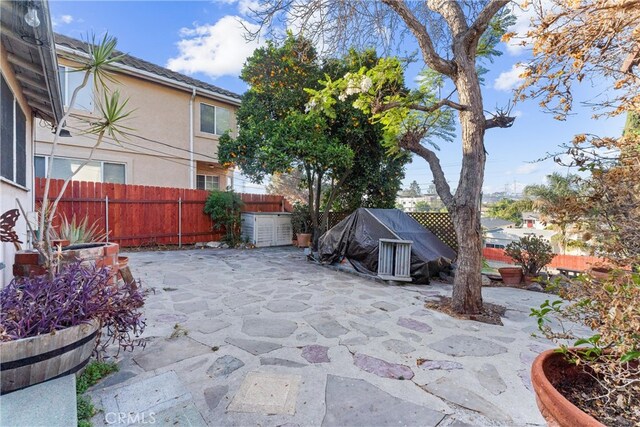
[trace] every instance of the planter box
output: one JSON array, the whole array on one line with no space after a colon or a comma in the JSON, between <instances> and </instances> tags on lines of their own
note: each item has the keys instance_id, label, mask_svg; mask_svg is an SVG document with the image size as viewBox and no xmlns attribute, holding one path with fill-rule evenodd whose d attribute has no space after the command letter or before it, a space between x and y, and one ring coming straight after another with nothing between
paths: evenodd
<instances>
[{"instance_id":1,"label":"planter box","mask_svg":"<svg viewBox=\"0 0 640 427\"><path fill-rule=\"evenodd\" d=\"M79 260L86 265L95 265L98 267L106 266L111 268L115 278L118 271L118 261L119 245L114 243L87 243L68 246L62 249L62 256L61 265L65 265L70 264ZM47 273L43 266L44 261L40 255L36 250L23 250L16 252L13 268L13 274L17 277L26 277L34 275L42 275Z\"/></svg>"},{"instance_id":2,"label":"planter box","mask_svg":"<svg viewBox=\"0 0 640 427\"><path fill-rule=\"evenodd\" d=\"M4 394L30 386L77 372L87 364L95 346L95 342L99 326L97 320L92 322L71 327L51 333L28 338L0 343L0 352L3 358L0 364L1 376L1 393Z\"/></svg>"}]
</instances>

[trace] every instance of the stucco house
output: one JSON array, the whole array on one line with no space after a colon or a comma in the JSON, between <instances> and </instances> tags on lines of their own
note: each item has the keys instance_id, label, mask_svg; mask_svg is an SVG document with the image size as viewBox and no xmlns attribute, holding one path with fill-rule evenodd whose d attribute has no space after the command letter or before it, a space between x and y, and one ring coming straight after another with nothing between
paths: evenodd
<instances>
[{"instance_id":1,"label":"stucco house","mask_svg":"<svg viewBox=\"0 0 640 427\"><path fill-rule=\"evenodd\" d=\"M33 189L33 158L36 129L43 125L50 129L63 117L63 105L58 80L58 69L53 40L52 26L46 1L36 0L30 2L2 0L1 4L0 69L1 73L0 92L0 214L18 208L18 201L27 213L34 211ZM11 281L15 247L12 243L2 242L0 246L0 288ZM27 243L27 223L21 214L14 229L25 247Z\"/></svg>"},{"instance_id":2,"label":"stucco house","mask_svg":"<svg viewBox=\"0 0 640 427\"><path fill-rule=\"evenodd\" d=\"M94 160L75 176L76 180L201 189L223 189L232 184L232 172L218 164L217 155L219 136L228 130L234 133L236 129L235 112L240 103L240 96L234 93L129 55L125 54L112 68L116 83L108 82L109 91L118 90L123 98L129 98L127 108L134 111L125 124L129 129L126 136L117 141L106 138L94 155ZM101 98L91 82L79 92L73 113L75 118L65 123L71 137L61 138L53 164L49 158L53 136L50 127L37 124L34 155L35 177L44 176L50 167L54 178L67 178L82 160L87 158L95 137L81 134L85 126L81 120L90 120L96 113L96 104ZM86 56L87 46L83 41L55 33L55 43L62 100L66 110L72 93L82 79L82 74L72 71L79 58Z\"/></svg>"}]
</instances>

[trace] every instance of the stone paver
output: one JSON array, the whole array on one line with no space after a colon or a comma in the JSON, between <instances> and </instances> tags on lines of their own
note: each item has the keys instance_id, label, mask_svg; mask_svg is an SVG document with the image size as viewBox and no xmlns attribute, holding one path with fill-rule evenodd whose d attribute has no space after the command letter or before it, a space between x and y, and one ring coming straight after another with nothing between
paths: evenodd
<instances>
[{"instance_id":1,"label":"stone paver","mask_svg":"<svg viewBox=\"0 0 640 427\"><path fill-rule=\"evenodd\" d=\"M365 427L374 426L396 426L401 425L436 426L444 418L444 414L426 407L407 402L391 395L363 380L328 375L326 390L327 400L327 410L322 423L323 427L361 426ZM367 410L354 411L354 408L367 408Z\"/></svg>"},{"instance_id":2,"label":"stone paver","mask_svg":"<svg viewBox=\"0 0 640 427\"><path fill-rule=\"evenodd\" d=\"M330 362L328 354L328 347L317 345L310 345L303 348L301 356L306 360L311 363L326 363Z\"/></svg>"},{"instance_id":3,"label":"stone paver","mask_svg":"<svg viewBox=\"0 0 640 427\"><path fill-rule=\"evenodd\" d=\"M129 264L135 277L157 291L149 295L145 308L148 345L120 355L121 371L89 391L101 412L92 419L96 427L109 425L103 416L109 411L159 414L158 425L207 425L211 426L264 425L284 426L461 425L541 425L544 421L537 410L529 376L531 359L550 344L529 335L537 326L526 314L548 297L544 294L508 288L483 288L484 301L508 306L509 312L502 327L461 320L424 308L424 299L451 294L451 285L443 284L394 286L335 271L306 261L302 251L294 248L267 248L241 251L218 249L131 253Z\"/></svg>"},{"instance_id":4,"label":"stone paver","mask_svg":"<svg viewBox=\"0 0 640 427\"><path fill-rule=\"evenodd\" d=\"M393 363L364 354L360 353L354 355L354 364L363 370L381 377L402 380L409 380L413 378L414 374L410 368L404 365Z\"/></svg>"}]
</instances>

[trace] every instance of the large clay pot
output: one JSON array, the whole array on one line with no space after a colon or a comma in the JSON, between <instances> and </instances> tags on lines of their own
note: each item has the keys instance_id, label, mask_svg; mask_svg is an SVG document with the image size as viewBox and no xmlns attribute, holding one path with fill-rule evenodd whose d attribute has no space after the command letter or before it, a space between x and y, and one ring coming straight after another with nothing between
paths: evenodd
<instances>
[{"instance_id":1,"label":"large clay pot","mask_svg":"<svg viewBox=\"0 0 640 427\"><path fill-rule=\"evenodd\" d=\"M311 234L303 233L298 233L297 236L298 247L303 248L309 247L310 245L312 235Z\"/></svg>"},{"instance_id":2,"label":"large clay pot","mask_svg":"<svg viewBox=\"0 0 640 427\"><path fill-rule=\"evenodd\" d=\"M89 323L75 326L49 333L12 341L0 342L0 351L2 355L2 360L0 364L1 374L1 394L12 392L29 386L77 372L87 364L94 349L99 324L96 320Z\"/></svg>"},{"instance_id":3,"label":"large clay pot","mask_svg":"<svg viewBox=\"0 0 640 427\"><path fill-rule=\"evenodd\" d=\"M604 425L574 405L556 390L552 383L557 379L573 375L586 375L579 367L570 364L565 360L564 355L553 350L547 350L539 355L534 361L531 370L531 379L536 395L536 400L541 413L550 427L604 427Z\"/></svg>"},{"instance_id":4,"label":"large clay pot","mask_svg":"<svg viewBox=\"0 0 640 427\"><path fill-rule=\"evenodd\" d=\"M523 275L521 267L504 267L498 269L501 276L504 284L515 285L520 284L522 280Z\"/></svg>"}]
</instances>

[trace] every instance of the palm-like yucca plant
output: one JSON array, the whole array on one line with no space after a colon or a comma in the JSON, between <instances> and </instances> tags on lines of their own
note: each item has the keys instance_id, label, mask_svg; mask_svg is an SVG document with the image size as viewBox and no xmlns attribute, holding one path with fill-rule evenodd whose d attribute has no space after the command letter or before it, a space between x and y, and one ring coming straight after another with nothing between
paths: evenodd
<instances>
[{"instance_id":1,"label":"palm-like yucca plant","mask_svg":"<svg viewBox=\"0 0 640 427\"><path fill-rule=\"evenodd\" d=\"M40 232L37 238L36 248L44 256L50 276L54 274L57 269L57 261L54 256L50 241L51 237L51 226L59 202L69 183L78 172L93 159L94 154L106 135L117 142L121 136L125 136L124 130L132 130L122 124L133 112L127 110L128 99L122 99L118 90L110 92L108 84L116 81L109 67L124 56L116 51L117 39L106 34L100 41L93 35L87 43L87 51L88 55L74 72L79 72L84 74L81 84L74 89L66 113L57 125L51 152L51 162L56 156L56 151L61 130L71 115L79 91L87 85L91 74L94 78L94 92L102 94L102 99L97 104L97 118L92 118L83 134L95 135L96 139L88 157L65 181L59 193L51 204L49 200L49 195L52 167L47 171L43 201L40 210L39 228ZM83 121L83 117L73 117Z\"/></svg>"},{"instance_id":2,"label":"palm-like yucca plant","mask_svg":"<svg viewBox=\"0 0 640 427\"><path fill-rule=\"evenodd\" d=\"M90 225L88 221L89 219L87 215L81 220L77 220L76 216L74 213L70 221L66 215L62 215L60 224L57 230L51 228L52 238L56 240L68 240L70 244L85 243L103 241L106 237L106 233L101 230L97 220Z\"/></svg>"}]
</instances>

